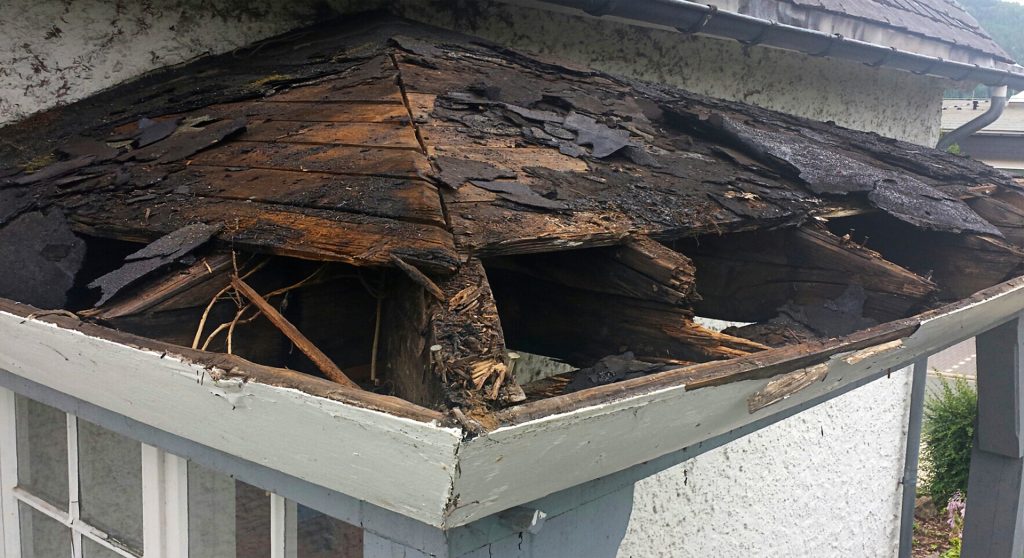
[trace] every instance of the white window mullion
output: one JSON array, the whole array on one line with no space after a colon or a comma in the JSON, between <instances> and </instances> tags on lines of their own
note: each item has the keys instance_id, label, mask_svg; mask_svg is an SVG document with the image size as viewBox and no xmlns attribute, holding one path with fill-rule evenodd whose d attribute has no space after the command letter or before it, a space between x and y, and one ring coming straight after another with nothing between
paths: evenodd
<instances>
[{"instance_id":1,"label":"white window mullion","mask_svg":"<svg viewBox=\"0 0 1024 558\"><path fill-rule=\"evenodd\" d=\"M276 494L271 494L271 504L270 508L271 516L271 558L297 558L297 507L296 503Z\"/></svg>"},{"instance_id":2,"label":"white window mullion","mask_svg":"<svg viewBox=\"0 0 1024 558\"><path fill-rule=\"evenodd\" d=\"M0 556L7 558L20 558L21 554L20 525L17 499L13 491L17 483L17 444L15 398L14 392L0 387L0 515Z\"/></svg>"},{"instance_id":3,"label":"white window mullion","mask_svg":"<svg viewBox=\"0 0 1024 558\"><path fill-rule=\"evenodd\" d=\"M188 487L187 460L173 454L164 452L164 481L165 515L164 527L165 535L165 558L188 558L189 541L188 536Z\"/></svg>"},{"instance_id":4,"label":"white window mullion","mask_svg":"<svg viewBox=\"0 0 1024 558\"><path fill-rule=\"evenodd\" d=\"M164 494L165 477L164 452L158 448L143 443L141 447L142 463L143 528L144 558L163 558L165 549L164 526L166 514L166 500Z\"/></svg>"},{"instance_id":5,"label":"white window mullion","mask_svg":"<svg viewBox=\"0 0 1024 558\"><path fill-rule=\"evenodd\" d=\"M78 447L78 436L77 419L75 415L68 414L66 423L67 427L68 471L69 508L68 515L70 525L75 525L80 519L79 490ZM82 534L75 528L72 533L72 542L73 558L82 558Z\"/></svg>"}]
</instances>

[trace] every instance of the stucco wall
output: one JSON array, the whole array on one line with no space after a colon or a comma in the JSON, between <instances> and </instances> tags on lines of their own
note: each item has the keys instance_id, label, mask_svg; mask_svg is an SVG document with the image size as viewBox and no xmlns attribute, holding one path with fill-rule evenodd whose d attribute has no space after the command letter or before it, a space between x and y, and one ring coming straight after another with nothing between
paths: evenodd
<instances>
[{"instance_id":1,"label":"stucco wall","mask_svg":"<svg viewBox=\"0 0 1024 558\"><path fill-rule=\"evenodd\" d=\"M9 122L54 105L68 103L156 68L176 64L208 53L221 53L288 30L314 20L322 3L317 0L297 0L286 2L279 0L3 0L0 4L0 123ZM344 8L356 1L338 0L337 5Z\"/></svg>"},{"instance_id":2,"label":"stucco wall","mask_svg":"<svg viewBox=\"0 0 1024 558\"><path fill-rule=\"evenodd\" d=\"M902 478L912 373L905 369L757 432L643 480L635 485L632 515L619 551L618 558L681 558L777 556L834 557L892 557L897 555Z\"/></svg>"},{"instance_id":3,"label":"stucco wall","mask_svg":"<svg viewBox=\"0 0 1024 558\"><path fill-rule=\"evenodd\" d=\"M614 74L674 85L702 94L741 101L818 120L833 121L844 126L931 146L938 140L943 84L939 81L905 72L875 68L852 62L825 59L765 48L743 48L738 42L687 36L675 32L637 27L614 21L589 18L490 1L439 11L434 3L411 0L400 0L400 9L406 16L444 27L453 28L528 51L569 60Z\"/></svg>"}]
</instances>

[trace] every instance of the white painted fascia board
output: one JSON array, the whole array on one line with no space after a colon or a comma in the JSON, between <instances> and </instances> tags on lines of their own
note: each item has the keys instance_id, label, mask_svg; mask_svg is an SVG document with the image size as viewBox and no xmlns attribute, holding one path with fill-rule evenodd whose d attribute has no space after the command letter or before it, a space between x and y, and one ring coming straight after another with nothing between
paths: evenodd
<instances>
[{"instance_id":1,"label":"white painted fascia board","mask_svg":"<svg viewBox=\"0 0 1024 558\"><path fill-rule=\"evenodd\" d=\"M899 368L1009 320L1024 310L1024 279L1015 279L1000 286L995 294L975 302L954 305L948 310L923 317L918 328L906 338L859 350L832 355L824 363L829 370L823 379L789 397L750 414L746 405L750 397L764 388L771 379L747 380L689 391L682 384L501 428L465 442L459 453L460 472L455 481L452 506L445 527L458 527L506 509L597 479L691 446L833 392L838 394L842 387Z\"/></svg>"},{"instance_id":2,"label":"white painted fascia board","mask_svg":"<svg viewBox=\"0 0 1024 558\"><path fill-rule=\"evenodd\" d=\"M438 527L442 526L457 465L457 452L462 436L461 430L400 417L307 394L301 391L232 378L217 381L205 367L165 353L133 347L39 320L0 311L0 369L153 427Z\"/></svg>"},{"instance_id":3,"label":"white painted fascia board","mask_svg":"<svg viewBox=\"0 0 1024 558\"><path fill-rule=\"evenodd\" d=\"M0 369L170 433L367 502L434 527L450 529L673 453L812 401L816 403L852 384L877 377L1013 318L1024 309L1024 279L1016 279L990 290L989 294L919 318L916 330L902 339L821 359L828 370L823 379L783 400L750 414L748 400L774 378L752 379L688 391L684 382L496 429L478 437L464 438L461 430L372 410L290 389L237 379L215 380L206 368L170 354L138 348L0 310Z\"/></svg>"}]
</instances>

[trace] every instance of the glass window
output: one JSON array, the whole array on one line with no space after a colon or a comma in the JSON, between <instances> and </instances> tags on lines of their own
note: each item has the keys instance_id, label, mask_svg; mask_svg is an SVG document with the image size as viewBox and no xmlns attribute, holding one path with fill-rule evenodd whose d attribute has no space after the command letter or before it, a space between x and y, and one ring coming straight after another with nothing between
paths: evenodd
<instances>
[{"instance_id":1,"label":"glass window","mask_svg":"<svg viewBox=\"0 0 1024 558\"><path fill-rule=\"evenodd\" d=\"M129 548L141 552L143 547L141 457L141 444L135 441L83 420L78 419L78 430L80 503L81 518L87 523L103 531Z\"/></svg>"},{"instance_id":2,"label":"glass window","mask_svg":"<svg viewBox=\"0 0 1024 558\"><path fill-rule=\"evenodd\" d=\"M297 558L361 558L363 554L363 532L360 528L330 517L310 508L298 504L297 509Z\"/></svg>"},{"instance_id":3,"label":"glass window","mask_svg":"<svg viewBox=\"0 0 1024 558\"><path fill-rule=\"evenodd\" d=\"M269 557L271 553L271 528L270 495L265 491L189 462L188 467L188 504L189 558L260 558Z\"/></svg>"},{"instance_id":4,"label":"glass window","mask_svg":"<svg viewBox=\"0 0 1024 558\"><path fill-rule=\"evenodd\" d=\"M68 480L68 456L66 415L62 411L20 396L16 396L16 415L18 482L22 488L61 509L67 509L69 501Z\"/></svg>"},{"instance_id":5,"label":"glass window","mask_svg":"<svg viewBox=\"0 0 1024 558\"><path fill-rule=\"evenodd\" d=\"M83 537L82 542L83 558L122 558L121 555L111 550L92 540L87 537Z\"/></svg>"},{"instance_id":6,"label":"glass window","mask_svg":"<svg viewBox=\"0 0 1024 558\"><path fill-rule=\"evenodd\" d=\"M71 530L59 522L27 505L19 501L19 513L22 555L27 558L72 558L72 535Z\"/></svg>"}]
</instances>

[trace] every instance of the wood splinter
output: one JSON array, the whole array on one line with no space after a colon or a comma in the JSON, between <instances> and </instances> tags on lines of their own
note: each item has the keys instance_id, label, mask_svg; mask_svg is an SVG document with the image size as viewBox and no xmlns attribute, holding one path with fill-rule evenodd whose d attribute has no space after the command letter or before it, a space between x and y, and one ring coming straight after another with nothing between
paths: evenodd
<instances>
[{"instance_id":1,"label":"wood splinter","mask_svg":"<svg viewBox=\"0 0 1024 558\"><path fill-rule=\"evenodd\" d=\"M391 261L411 279L429 293L440 302L446 302L446 296L440 287L418 269L395 255L391 255Z\"/></svg>"},{"instance_id":2,"label":"wood splinter","mask_svg":"<svg viewBox=\"0 0 1024 558\"><path fill-rule=\"evenodd\" d=\"M237 276L233 276L231 280L232 285L236 291L246 298L262 312L264 316L303 352L324 374L327 378L341 385L357 389L361 389L358 385L345 375L337 365L319 349L292 324L272 305L250 286Z\"/></svg>"}]
</instances>

